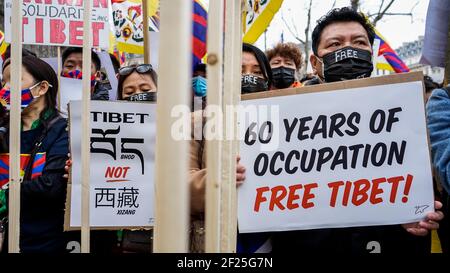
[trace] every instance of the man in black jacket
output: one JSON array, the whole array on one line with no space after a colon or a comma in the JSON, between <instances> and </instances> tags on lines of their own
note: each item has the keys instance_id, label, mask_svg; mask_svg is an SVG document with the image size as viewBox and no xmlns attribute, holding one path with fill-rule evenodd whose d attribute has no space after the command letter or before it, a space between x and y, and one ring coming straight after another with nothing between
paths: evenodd
<instances>
[{"instance_id":1,"label":"man in black jacket","mask_svg":"<svg viewBox=\"0 0 450 273\"><path fill-rule=\"evenodd\" d=\"M438 223L443 217L440 211L427 215L428 219L422 222L401 225L359 227L309 230L276 233L272 240L273 252L286 252L314 254L324 253L359 254L371 253L398 254L410 253L415 254L425 254L430 253L431 241L429 235L429 230L438 229ZM312 44L313 54L309 57L316 77L304 85L308 85L370 77L373 69L372 58L372 46L375 35L373 28L363 16L350 8L343 8L332 10L319 20L312 34ZM437 210L441 207L442 203L437 203Z\"/></svg>"}]
</instances>

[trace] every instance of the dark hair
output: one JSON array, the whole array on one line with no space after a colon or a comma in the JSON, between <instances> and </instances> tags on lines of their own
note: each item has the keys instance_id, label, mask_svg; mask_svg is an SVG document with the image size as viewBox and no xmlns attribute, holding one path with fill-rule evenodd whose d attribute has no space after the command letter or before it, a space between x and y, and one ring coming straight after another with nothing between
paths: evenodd
<instances>
[{"instance_id":1,"label":"dark hair","mask_svg":"<svg viewBox=\"0 0 450 273\"><path fill-rule=\"evenodd\" d=\"M62 54L62 64L63 66L66 60L71 54L76 53L82 53L83 49L80 47L69 47L65 49ZM93 51L92 52L91 59L94 64L97 71L99 71L101 68L101 62L99 57L97 53Z\"/></svg>"},{"instance_id":2,"label":"dark hair","mask_svg":"<svg viewBox=\"0 0 450 273\"><path fill-rule=\"evenodd\" d=\"M199 63L195 65L193 72L197 72L197 71L201 72L205 72L206 74L206 64L202 63Z\"/></svg>"},{"instance_id":3,"label":"dark hair","mask_svg":"<svg viewBox=\"0 0 450 273\"><path fill-rule=\"evenodd\" d=\"M43 125L47 126L48 122L55 116L60 114L56 106L57 95L58 89L58 79L56 74L52 67L44 61L34 56L29 55L22 58L22 65L26 70L34 79L36 84L42 81L47 81L50 85L44 97L46 102L46 105L44 109L40 114L40 119ZM0 126L8 128L9 126L9 118L7 113L0 122ZM45 120L43 115L49 110L51 110L53 114ZM10 65L10 59L4 63L2 73L6 67ZM0 142L3 143L3 137L0 137Z\"/></svg>"},{"instance_id":4,"label":"dark hair","mask_svg":"<svg viewBox=\"0 0 450 273\"><path fill-rule=\"evenodd\" d=\"M424 79L425 89L426 93L432 92L435 89L441 88L440 84L436 83L430 76L426 75L425 74Z\"/></svg>"},{"instance_id":5,"label":"dark hair","mask_svg":"<svg viewBox=\"0 0 450 273\"><path fill-rule=\"evenodd\" d=\"M289 42L287 43L279 43L273 48L267 51L266 50L266 55L269 61L269 62L275 57L279 56L285 58L292 59L294 63L297 70L301 69L302 61L302 54L300 49L299 46L294 43Z\"/></svg>"},{"instance_id":6,"label":"dark hair","mask_svg":"<svg viewBox=\"0 0 450 273\"><path fill-rule=\"evenodd\" d=\"M5 61L10 58L11 54L11 45L8 45L5 51L2 56L2 59ZM27 56L32 56L37 57L37 54L34 52L30 50L23 48L22 49L22 57Z\"/></svg>"},{"instance_id":7,"label":"dark hair","mask_svg":"<svg viewBox=\"0 0 450 273\"><path fill-rule=\"evenodd\" d=\"M123 89L123 84L127 77L128 78L131 74L136 73L138 72L134 71L133 72L125 76L123 76L119 74L117 92L117 100L123 100ZM157 87L157 74L154 70L153 68L148 71L149 72L143 73L138 73L141 75L150 75L151 78ZM138 65L130 65L135 67Z\"/></svg>"},{"instance_id":8,"label":"dark hair","mask_svg":"<svg viewBox=\"0 0 450 273\"><path fill-rule=\"evenodd\" d=\"M265 54L258 48L250 44L244 43L243 44L243 52L247 52L252 53L255 57L261 69L262 73L267 80L268 80L268 83L269 89L272 85L272 71L268 60Z\"/></svg>"},{"instance_id":9,"label":"dark hair","mask_svg":"<svg viewBox=\"0 0 450 273\"><path fill-rule=\"evenodd\" d=\"M373 27L366 19L362 13L359 13L350 7L345 7L341 8L337 8L333 9L319 19L312 33L312 49L315 55L318 56L318 48L320 41L322 32L327 26L337 22L356 22L362 25L367 32L370 44L373 45L374 40L375 36L375 32Z\"/></svg>"}]
</instances>

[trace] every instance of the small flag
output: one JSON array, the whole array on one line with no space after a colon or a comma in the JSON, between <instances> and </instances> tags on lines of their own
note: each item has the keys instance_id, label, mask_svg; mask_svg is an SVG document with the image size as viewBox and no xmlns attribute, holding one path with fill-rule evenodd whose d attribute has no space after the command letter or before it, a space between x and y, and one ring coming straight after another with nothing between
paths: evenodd
<instances>
[{"instance_id":1,"label":"small flag","mask_svg":"<svg viewBox=\"0 0 450 273\"><path fill-rule=\"evenodd\" d=\"M0 189L4 188L9 182L9 154L0 154ZM34 179L42 175L43 170L45 166L46 160L46 153L37 153L35 156L32 168L31 178ZM30 159L30 154L21 154L20 160L21 176L23 177L26 168Z\"/></svg>"},{"instance_id":2,"label":"small flag","mask_svg":"<svg viewBox=\"0 0 450 273\"><path fill-rule=\"evenodd\" d=\"M390 46L379 32L375 30L376 34L375 39L379 39L380 43L377 57L379 61L377 61L377 68L383 70L387 70L392 71L396 73L400 73L409 72L410 70L406 64L402 61L396 53Z\"/></svg>"}]
</instances>

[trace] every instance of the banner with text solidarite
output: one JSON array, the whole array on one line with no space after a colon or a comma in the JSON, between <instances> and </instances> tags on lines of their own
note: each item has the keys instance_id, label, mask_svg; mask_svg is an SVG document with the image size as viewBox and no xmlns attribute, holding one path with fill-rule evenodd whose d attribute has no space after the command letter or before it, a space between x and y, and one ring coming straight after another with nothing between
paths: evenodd
<instances>
[{"instance_id":1,"label":"banner with text solidarite","mask_svg":"<svg viewBox=\"0 0 450 273\"><path fill-rule=\"evenodd\" d=\"M27 44L82 47L83 43L83 0L24 0L22 9L23 21L23 43ZM92 27L89 31L93 32L93 47L109 48L109 32L110 28L109 23L109 0L93 0L92 21ZM5 0L5 33L7 42L11 42L11 12L12 0Z\"/></svg>"},{"instance_id":2,"label":"banner with text solidarite","mask_svg":"<svg viewBox=\"0 0 450 273\"><path fill-rule=\"evenodd\" d=\"M243 100L240 125L242 138L240 148L241 162L246 168L246 182L239 187L238 216L239 232L280 231L340 227L400 224L422 220L428 212L434 211L432 176L425 117L422 73L407 73L407 74L321 85L284 91L278 90L260 95L250 95L250 99L261 95L265 98Z\"/></svg>"},{"instance_id":3,"label":"banner with text solidarite","mask_svg":"<svg viewBox=\"0 0 450 273\"><path fill-rule=\"evenodd\" d=\"M115 228L148 227L153 225L154 219L154 158L156 127L156 104L100 101L91 101L91 158L90 221L91 227ZM71 101L69 105L71 149L73 163L72 168L71 202L67 202L70 207L66 211L70 211L70 227L80 227L81 221L81 112L81 101ZM68 218L66 214L66 229Z\"/></svg>"}]
</instances>

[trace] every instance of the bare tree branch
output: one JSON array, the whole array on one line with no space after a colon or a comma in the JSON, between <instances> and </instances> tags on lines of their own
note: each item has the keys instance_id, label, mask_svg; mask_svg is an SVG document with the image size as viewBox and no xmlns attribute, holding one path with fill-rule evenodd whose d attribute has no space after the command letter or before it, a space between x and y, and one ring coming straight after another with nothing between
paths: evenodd
<instances>
[{"instance_id":1,"label":"bare tree branch","mask_svg":"<svg viewBox=\"0 0 450 273\"><path fill-rule=\"evenodd\" d=\"M284 17L284 15L282 12L281 18L285 25L288 30L294 38L302 44L305 44L305 41L299 37L299 35L293 31L290 25L289 25Z\"/></svg>"},{"instance_id":2,"label":"bare tree branch","mask_svg":"<svg viewBox=\"0 0 450 273\"><path fill-rule=\"evenodd\" d=\"M396 0L390 0L390 1L384 9L380 12L377 15L372 22L373 26L376 26L377 22L382 19L382 18L395 1ZM382 8L382 6L380 6L380 11ZM384 0L381 2L384 3Z\"/></svg>"},{"instance_id":3,"label":"bare tree branch","mask_svg":"<svg viewBox=\"0 0 450 273\"><path fill-rule=\"evenodd\" d=\"M357 11L359 7L360 3L359 0L351 0L351 6L353 10Z\"/></svg>"},{"instance_id":4,"label":"bare tree branch","mask_svg":"<svg viewBox=\"0 0 450 273\"><path fill-rule=\"evenodd\" d=\"M337 0L334 0L333 4L331 8L332 9L334 9L336 5Z\"/></svg>"},{"instance_id":5,"label":"bare tree branch","mask_svg":"<svg viewBox=\"0 0 450 273\"><path fill-rule=\"evenodd\" d=\"M304 45L305 55L304 62L305 66L304 67L306 73L306 68L307 70L309 59L308 61L309 55L309 36L311 21L312 2L312 0L310 0L307 17L307 24L305 30L305 41ZM336 4L336 1L335 2Z\"/></svg>"}]
</instances>

